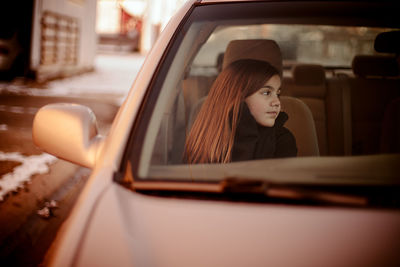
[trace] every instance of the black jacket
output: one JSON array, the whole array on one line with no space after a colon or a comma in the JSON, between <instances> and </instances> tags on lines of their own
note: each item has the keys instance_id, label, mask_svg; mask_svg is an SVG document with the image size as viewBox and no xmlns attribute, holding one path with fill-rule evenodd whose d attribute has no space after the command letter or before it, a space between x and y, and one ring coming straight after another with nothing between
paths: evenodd
<instances>
[{"instance_id":1,"label":"black jacket","mask_svg":"<svg viewBox=\"0 0 400 267\"><path fill-rule=\"evenodd\" d=\"M293 157L297 156L297 149L295 137L293 135L287 128L283 127L284 123L288 120L288 115L284 112L280 112L273 127L266 127L259 125L251 114L246 103L241 105L241 110L238 121L232 153L232 161L240 161L258 159L272 158Z\"/></svg>"}]
</instances>

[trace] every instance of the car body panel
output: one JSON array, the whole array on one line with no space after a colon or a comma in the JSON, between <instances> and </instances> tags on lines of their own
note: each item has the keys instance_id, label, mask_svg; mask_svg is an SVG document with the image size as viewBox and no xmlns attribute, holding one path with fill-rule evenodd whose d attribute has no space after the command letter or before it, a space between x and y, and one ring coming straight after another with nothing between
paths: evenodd
<instances>
[{"instance_id":1,"label":"car body panel","mask_svg":"<svg viewBox=\"0 0 400 267\"><path fill-rule=\"evenodd\" d=\"M76 266L247 266L285 266L398 266L400 262L398 252L400 248L400 213L396 212L363 209L314 207L248 203L223 202L219 201L164 198L133 193L117 185L111 185L106 191L96 207L91 218L92 223L83 239L82 246L76 259Z\"/></svg>"}]
</instances>

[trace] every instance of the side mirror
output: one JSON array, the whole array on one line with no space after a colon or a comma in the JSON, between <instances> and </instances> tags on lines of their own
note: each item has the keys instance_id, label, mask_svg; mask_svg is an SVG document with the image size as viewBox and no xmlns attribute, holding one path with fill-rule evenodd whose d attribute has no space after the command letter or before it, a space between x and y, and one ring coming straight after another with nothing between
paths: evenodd
<instances>
[{"instance_id":1,"label":"side mirror","mask_svg":"<svg viewBox=\"0 0 400 267\"><path fill-rule=\"evenodd\" d=\"M50 104L43 107L36 113L33 123L33 140L36 146L46 152L54 155L58 157L85 167L93 168L96 162L97 156L102 144L103 137L98 134L97 122L94 113L87 107L76 104Z\"/></svg>"}]
</instances>

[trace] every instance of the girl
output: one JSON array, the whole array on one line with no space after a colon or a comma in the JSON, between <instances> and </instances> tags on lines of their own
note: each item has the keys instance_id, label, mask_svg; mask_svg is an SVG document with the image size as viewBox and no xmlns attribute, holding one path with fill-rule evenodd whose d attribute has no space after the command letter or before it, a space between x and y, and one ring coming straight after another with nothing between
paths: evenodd
<instances>
[{"instance_id":1,"label":"girl","mask_svg":"<svg viewBox=\"0 0 400 267\"><path fill-rule=\"evenodd\" d=\"M287 128L283 127L288 118L287 114L282 112L279 98L281 82L280 72L273 67L268 62L249 59L244 59L233 62L220 73L209 92L208 96L201 108L186 141L184 158L187 163L226 163L234 161L282 157L293 157L297 155L296 141L293 135Z\"/></svg>"}]
</instances>

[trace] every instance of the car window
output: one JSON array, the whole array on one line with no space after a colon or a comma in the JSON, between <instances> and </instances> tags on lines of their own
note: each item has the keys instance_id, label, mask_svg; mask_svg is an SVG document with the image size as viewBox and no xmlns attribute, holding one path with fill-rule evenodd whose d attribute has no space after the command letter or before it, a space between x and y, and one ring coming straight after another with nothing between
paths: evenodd
<instances>
[{"instance_id":1,"label":"car window","mask_svg":"<svg viewBox=\"0 0 400 267\"><path fill-rule=\"evenodd\" d=\"M352 60L356 54L368 55L377 54L374 49L374 41L376 36L381 32L390 30L382 28L343 26L309 25L259 24L256 25L218 26L212 33L207 41L198 52L192 65L191 70L193 74L206 74L208 68L215 68L218 61L218 56L224 53L229 42L233 40L250 39L273 39L278 43L282 53L284 64L288 69L292 64L304 63L311 63L323 65L325 67L339 67L350 68Z\"/></svg>"},{"instance_id":2,"label":"car window","mask_svg":"<svg viewBox=\"0 0 400 267\"><path fill-rule=\"evenodd\" d=\"M130 164L135 165L136 179L203 181L218 181L227 177L248 177L260 179L276 179L282 181L310 182L321 176L330 177L327 181L337 182L339 178L352 176L375 177L378 173L392 180L399 151L392 145L399 140L392 132L399 128L398 119L390 115L393 110L398 110L399 89L398 66L393 66L394 75L386 75L396 59L396 54L377 52L374 48L375 38L381 33L395 30L399 27L397 19L378 20L372 8L363 13L351 13L354 8L344 11L338 6L322 6L319 15L293 3L289 7L279 3L260 3L208 5L195 7L176 35L153 83L144 111L147 115L142 124L143 134L138 149L127 148L136 153L131 158ZM272 40L277 43L282 54L283 63L279 86L281 109L290 116L283 126L295 137L297 155L285 157L254 158L236 162L200 162L196 164L185 159L186 142L199 113L226 61L228 45L237 40L248 41L250 45L265 40ZM263 61L264 56L252 59ZM305 12L294 12L298 8ZM223 103L214 101L215 106ZM236 53L242 56L240 49Z\"/></svg>"}]
</instances>

